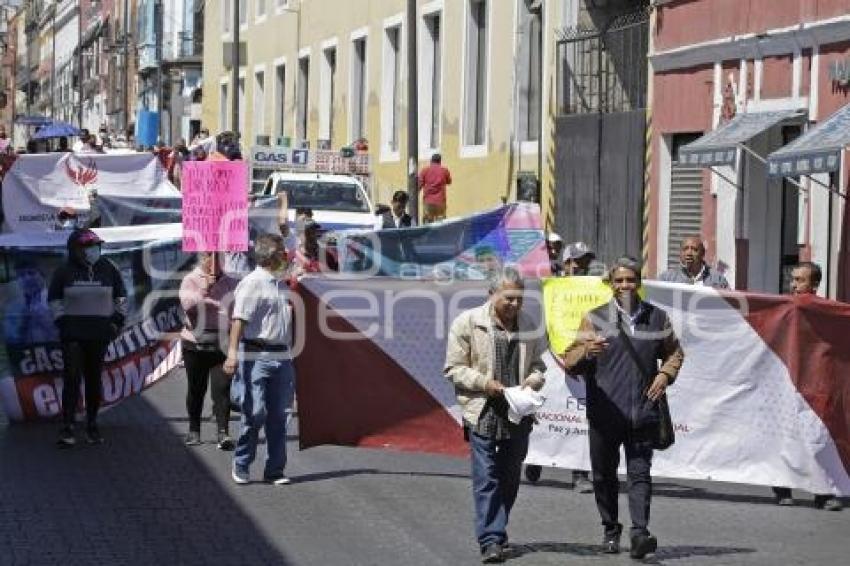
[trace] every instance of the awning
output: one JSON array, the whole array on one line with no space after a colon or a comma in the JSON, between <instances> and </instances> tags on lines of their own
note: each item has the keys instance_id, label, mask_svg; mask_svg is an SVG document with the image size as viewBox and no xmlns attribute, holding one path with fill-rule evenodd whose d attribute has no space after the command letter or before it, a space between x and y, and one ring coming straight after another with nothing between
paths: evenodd
<instances>
[{"instance_id":1,"label":"awning","mask_svg":"<svg viewBox=\"0 0 850 566\"><path fill-rule=\"evenodd\" d=\"M772 176L788 176L807 175L837 171L840 167L842 149L850 143L850 104L848 104L786 146L768 155L768 174Z\"/></svg>"},{"instance_id":2,"label":"awning","mask_svg":"<svg viewBox=\"0 0 850 566\"><path fill-rule=\"evenodd\" d=\"M710 132L693 142L681 147L679 151L679 164L686 165L709 167L719 165L734 165L736 157L738 144L744 143L773 126L786 119L801 115L801 111L795 110L776 111L739 114L729 122Z\"/></svg>"}]
</instances>

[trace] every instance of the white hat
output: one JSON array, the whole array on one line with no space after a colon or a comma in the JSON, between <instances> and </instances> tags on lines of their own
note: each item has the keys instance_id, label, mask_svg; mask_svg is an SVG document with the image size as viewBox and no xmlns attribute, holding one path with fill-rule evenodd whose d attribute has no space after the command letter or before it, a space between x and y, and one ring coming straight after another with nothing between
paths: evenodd
<instances>
[{"instance_id":1,"label":"white hat","mask_svg":"<svg viewBox=\"0 0 850 566\"><path fill-rule=\"evenodd\" d=\"M547 242L554 243L559 242L563 242L563 240L558 234L554 232L550 232L547 237Z\"/></svg>"}]
</instances>

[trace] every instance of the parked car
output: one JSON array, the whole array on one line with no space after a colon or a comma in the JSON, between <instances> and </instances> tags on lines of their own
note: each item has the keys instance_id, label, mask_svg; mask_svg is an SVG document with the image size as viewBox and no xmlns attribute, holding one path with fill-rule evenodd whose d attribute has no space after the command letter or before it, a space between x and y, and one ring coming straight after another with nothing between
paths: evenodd
<instances>
[{"instance_id":1,"label":"parked car","mask_svg":"<svg viewBox=\"0 0 850 566\"><path fill-rule=\"evenodd\" d=\"M356 178L348 176L312 173L273 172L267 180L261 193L254 195L258 197L276 196L283 191L287 192L290 221L294 221L296 208L310 208L313 212L313 219L321 225L323 232L357 229L373 229L375 224L375 209L363 186Z\"/></svg>"}]
</instances>

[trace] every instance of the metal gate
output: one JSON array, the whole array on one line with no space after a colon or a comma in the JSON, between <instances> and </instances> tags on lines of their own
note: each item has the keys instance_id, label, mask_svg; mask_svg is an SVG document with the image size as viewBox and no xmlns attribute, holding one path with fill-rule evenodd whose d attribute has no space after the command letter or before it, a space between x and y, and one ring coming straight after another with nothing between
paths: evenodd
<instances>
[{"instance_id":1,"label":"metal gate","mask_svg":"<svg viewBox=\"0 0 850 566\"><path fill-rule=\"evenodd\" d=\"M625 253L639 258L641 251L641 239L645 152L648 27L648 9L614 17L602 30L564 29L558 42L558 98L559 114L555 120L555 228L568 241L583 240L596 249L598 259L608 262Z\"/></svg>"}]
</instances>

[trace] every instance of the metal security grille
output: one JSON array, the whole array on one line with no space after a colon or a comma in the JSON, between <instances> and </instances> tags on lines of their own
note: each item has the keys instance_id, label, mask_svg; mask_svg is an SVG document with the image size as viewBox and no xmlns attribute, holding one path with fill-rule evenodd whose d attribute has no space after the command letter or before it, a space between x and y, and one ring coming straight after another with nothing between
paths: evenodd
<instances>
[{"instance_id":1,"label":"metal security grille","mask_svg":"<svg viewBox=\"0 0 850 566\"><path fill-rule=\"evenodd\" d=\"M647 79L647 62L649 23L649 7L644 7L639 10L616 16L600 29L577 27L564 28L558 32L558 114L574 114L628 112L646 107Z\"/></svg>"},{"instance_id":2,"label":"metal security grille","mask_svg":"<svg viewBox=\"0 0 850 566\"><path fill-rule=\"evenodd\" d=\"M699 235L701 231L703 169L698 167L691 167L674 164L671 171L671 185L669 211L668 257L667 263L669 269L678 266L680 262L679 255L682 238L693 235Z\"/></svg>"}]
</instances>

